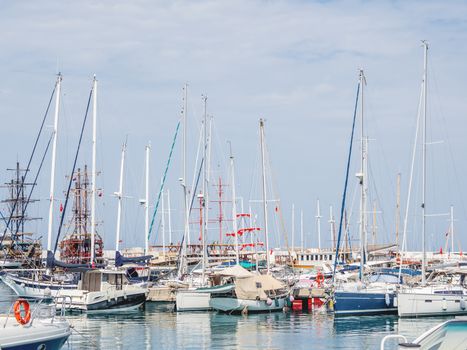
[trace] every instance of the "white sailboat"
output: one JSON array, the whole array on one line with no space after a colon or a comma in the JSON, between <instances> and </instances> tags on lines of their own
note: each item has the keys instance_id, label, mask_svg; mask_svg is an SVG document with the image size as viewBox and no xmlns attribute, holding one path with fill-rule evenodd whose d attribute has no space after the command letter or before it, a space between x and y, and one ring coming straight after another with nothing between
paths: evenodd
<instances>
[{"instance_id":1,"label":"white sailboat","mask_svg":"<svg viewBox=\"0 0 467 350\"><path fill-rule=\"evenodd\" d=\"M451 271L458 275L458 284L437 278L438 273L433 274L427 280L426 235L426 168L426 129L427 99L427 75L428 43L423 40L424 60L424 67L422 91L423 98L422 139L422 203L421 207L422 211L422 247L423 251L422 260L422 277L421 286L417 287L405 287L400 290L397 295L398 301L398 313L399 317L439 316L443 315L462 315L467 314L466 301L467 303L467 285L465 281L467 270L458 269L457 271ZM404 243L406 231L404 227Z\"/></svg>"},{"instance_id":2,"label":"white sailboat","mask_svg":"<svg viewBox=\"0 0 467 350\"><path fill-rule=\"evenodd\" d=\"M201 273L196 280L201 285L194 288L192 288L177 290L175 303L177 311L205 311L210 310L210 296L209 287L206 287L206 239L208 224L208 200L209 178L209 171L208 142L210 142L210 134L208 137L207 114L207 96L203 95L204 110L203 131L204 142L203 145L203 187L201 196L204 215L201 236L202 244ZM187 204L186 206L185 225L185 236L187 233L188 225L189 211ZM184 255L184 250L180 253ZM191 276L192 280L193 282L193 276Z\"/></svg>"}]
</instances>

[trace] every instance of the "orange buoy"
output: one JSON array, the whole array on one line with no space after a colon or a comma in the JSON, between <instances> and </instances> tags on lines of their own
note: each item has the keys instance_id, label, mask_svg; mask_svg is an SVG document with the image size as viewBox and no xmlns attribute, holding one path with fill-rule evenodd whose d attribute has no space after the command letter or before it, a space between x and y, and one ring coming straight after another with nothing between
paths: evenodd
<instances>
[{"instance_id":1,"label":"orange buoy","mask_svg":"<svg viewBox=\"0 0 467 350\"><path fill-rule=\"evenodd\" d=\"M18 323L22 325L26 324L30 321L31 317L30 306L27 300L23 299L18 299L15 303L13 308L14 310L15 317ZM21 308L23 308L25 314L24 317L21 314Z\"/></svg>"},{"instance_id":2,"label":"orange buoy","mask_svg":"<svg viewBox=\"0 0 467 350\"><path fill-rule=\"evenodd\" d=\"M321 287L324 281L324 277L322 273L320 272L319 271L316 277L316 282L318 287Z\"/></svg>"}]
</instances>

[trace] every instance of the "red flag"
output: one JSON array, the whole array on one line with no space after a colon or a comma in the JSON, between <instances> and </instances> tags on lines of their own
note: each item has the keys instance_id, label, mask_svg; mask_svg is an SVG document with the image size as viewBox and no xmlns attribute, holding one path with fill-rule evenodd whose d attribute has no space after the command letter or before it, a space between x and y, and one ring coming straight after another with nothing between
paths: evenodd
<instances>
[{"instance_id":1,"label":"red flag","mask_svg":"<svg viewBox=\"0 0 467 350\"><path fill-rule=\"evenodd\" d=\"M278 210L278 206L277 207L276 205L275 210L277 213L279 209Z\"/></svg>"},{"instance_id":2,"label":"red flag","mask_svg":"<svg viewBox=\"0 0 467 350\"><path fill-rule=\"evenodd\" d=\"M443 254L443 251L441 246L440 250L440 254Z\"/></svg>"},{"instance_id":3,"label":"red flag","mask_svg":"<svg viewBox=\"0 0 467 350\"><path fill-rule=\"evenodd\" d=\"M60 212L63 212L63 205L61 202L60 206L60 210L59 208Z\"/></svg>"}]
</instances>

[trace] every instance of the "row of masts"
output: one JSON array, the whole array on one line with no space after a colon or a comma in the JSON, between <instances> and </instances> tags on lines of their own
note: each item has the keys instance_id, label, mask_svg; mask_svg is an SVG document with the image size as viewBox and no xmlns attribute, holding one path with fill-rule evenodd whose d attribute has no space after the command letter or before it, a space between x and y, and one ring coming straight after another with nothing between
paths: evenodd
<instances>
[{"instance_id":1,"label":"row of masts","mask_svg":"<svg viewBox=\"0 0 467 350\"><path fill-rule=\"evenodd\" d=\"M96 180L97 172L96 168L97 124L97 80L94 76L92 87L92 149L91 190L87 191L87 169L85 169L84 192L85 200L81 204L79 195L75 197L75 226L87 233L88 219L87 197L89 191L91 200L90 219L91 262L95 261L96 213ZM366 83L364 72L359 70L361 132L360 145L361 152L360 161L360 171L356 174L360 185L360 210L359 225L361 266L362 270L365 262L368 234L367 230L368 214L368 146L369 138L365 135L364 110L364 87ZM203 96L204 111L203 128L203 172L202 189L199 195L202 213L201 238L203 247L205 247L209 220L209 212L206 207L209 202L209 193L208 189L210 185L209 169L210 147L211 125L208 121L207 108L207 96ZM422 243L423 251L422 276L425 276L426 258L426 207L425 203L426 189L426 130L427 88L427 56L428 44L424 41L424 68L422 96L423 117L422 122L422 204ZM47 250L52 250L53 215L55 199L55 173L62 75L58 74L56 85L56 90L54 123L52 141L52 152ZM187 87L185 83L184 92L184 105L182 111L183 132L182 173L180 180L183 189L184 205L184 230L185 240L190 244L189 223L189 214L190 193L187 188L186 181L186 159ZM265 248L269 252L268 231L268 208L266 177L265 171L266 165L266 159L264 143L264 121L260 119L260 135L264 226ZM150 233L149 220L149 163L151 147L150 143L146 148L145 187L145 198L140 201L144 206L145 214L145 254L149 254L149 237ZM236 251L236 262L239 263L238 249L239 245L238 237L234 158L231 149L230 156L230 170L232 197L232 222ZM116 250L118 250L121 234L121 222L123 191L123 176L126 146L126 142L122 148L119 189L115 194L118 199L117 226L116 231ZM400 206L400 174L398 174L397 182L396 231L396 244L399 244ZM330 211L331 234L332 246L336 244L335 222L331 206ZM17 218L24 207L21 202L24 198L24 188L21 188L22 194L18 193L14 195L20 199L13 219ZM320 222L321 216L318 199L317 222L318 248L321 249L321 231ZM295 247L295 209L293 205L292 210L292 247ZM301 240L301 249L304 250L303 210L300 214ZM376 207L373 207L373 244L376 239ZM454 252L453 223L450 227L451 241L451 250ZM203 272L206 267L206 249L203 249L202 264ZM24 232L24 220L17 220L22 227L17 227L16 231ZM165 231L165 213L162 209L162 226ZM222 216L221 199L219 199L220 213L219 220L222 224ZM222 244L222 228L220 228L220 241ZM269 254L266 254L268 269L269 267ZM451 207L451 223L453 219L453 208ZM163 234L163 247L165 248L165 234ZM22 178L21 186L33 184L26 184ZM220 183L219 192L223 192ZM21 183L19 177L16 183ZM164 194L161 199L164 203ZM407 228L404 224L404 233Z\"/></svg>"},{"instance_id":2,"label":"row of masts","mask_svg":"<svg viewBox=\"0 0 467 350\"><path fill-rule=\"evenodd\" d=\"M91 186L90 197L91 201L90 224L90 261L91 263L95 261L95 247L96 225L96 197L97 193L96 184L96 174L97 176L96 164L97 152L96 154L97 144L97 80L95 75L92 84L92 158L91 181ZM55 91L56 89L55 108L52 141L52 153L50 179L49 211L47 241L47 250L52 251L53 218L56 198L55 197L55 180L56 164L57 146L59 119L62 75L59 73L57 77ZM85 211L86 220L87 222L87 207ZM85 191L85 196L87 196L87 191Z\"/></svg>"}]
</instances>

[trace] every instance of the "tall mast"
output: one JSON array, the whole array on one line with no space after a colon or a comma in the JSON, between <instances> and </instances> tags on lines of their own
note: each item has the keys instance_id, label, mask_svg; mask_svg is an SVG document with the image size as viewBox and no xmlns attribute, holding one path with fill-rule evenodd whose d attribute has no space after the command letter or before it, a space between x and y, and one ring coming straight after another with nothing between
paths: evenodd
<instances>
[{"instance_id":1,"label":"tall mast","mask_svg":"<svg viewBox=\"0 0 467 350\"><path fill-rule=\"evenodd\" d=\"M396 226L395 230L396 238L396 244L398 247L399 243L399 236L400 216L400 189L401 177L401 173L398 173L397 178L397 185L396 204Z\"/></svg>"},{"instance_id":2,"label":"tall mast","mask_svg":"<svg viewBox=\"0 0 467 350\"><path fill-rule=\"evenodd\" d=\"M336 247L335 237L334 232L334 222L335 224L333 213L333 206L331 205L329 209L329 215L330 233L331 245L331 249L335 249Z\"/></svg>"},{"instance_id":3,"label":"tall mast","mask_svg":"<svg viewBox=\"0 0 467 350\"><path fill-rule=\"evenodd\" d=\"M372 231L373 245L377 244L376 243L377 228L376 221L376 201L374 201L373 204L373 224Z\"/></svg>"},{"instance_id":4,"label":"tall mast","mask_svg":"<svg viewBox=\"0 0 467 350\"><path fill-rule=\"evenodd\" d=\"M317 201L317 212L316 216L317 224L318 244L318 249L321 250L321 223L320 218L321 220L320 209L320 203L318 198Z\"/></svg>"},{"instance_id":5,"label":"tall mast","mask_svg":"<svg viewBox=\"0 0 467 350\"><path fill-rule=\"evenodd\" d=\"M184 201L184 233L185 237L184 242L190 243L189 222L188 194L187 187L187 180L186 167L187 159L186 161L187 145L187 93L188 85L186 82L184 86L183 109L183 133L182 156L182 182Z\"/></svg>"},{"instance_id":6,"label":"tall mast","mask_svg":"<svg viewBox=\"0 0 467 350\"><path fill-rule=\"evenodd\" d=\"M150 146L150 143L146 146L145 151L145 157L146 155L145 164L145 198L144 202L145 216L145 255L149 254L149 163L151 144Z\"/></svg>"},{"instance_id":7,"label":"tall mast","mask_svg":"<svg viewBox=\"0 0 467 350\"><path fill-rule=\"evenodd\" d=\"M165 239L166 235L165 218L166 211L165 204L165 196L164 191L162 191L161 206L161 216L162 236L162 243L163 255L165 256L166 241ZM162 178L161 180L161 185L162 183Z\"/></svg>"},{"instance_id":8,"label":"tall mast","mask_svg":"<svg viewBox=\"0 0 467 350\"><path fill-rule=\"evenodd\" d=\"M262 179L263 201L263 209L264 219L265 235L266 251L267 271L268 275L270 272L270 263L269 250L268 227L267 202L266 184L265 161L264 137L264 123L263 119L260 119L260 144L261 148L262 168Z\"/></svg>"},{"instance_id":9,"label":"tall mast","mask_svg":"<svg viewBox=\"0 0 467 350\"><path fill-rule=\"evenodd\" d=\"M230 151L231 179L232 197L232 213L233 227L233 231L235 239L236 264L238 265L239 263L239 253L238 236L237 217L236 196L235 183L235 179L234 158L232 152L232 148Z\"/></svg>"},{"instance_id":10,"label":"tall mast","mask_svg":"<svg viewBox=\"0 0 467 350\"><path fill-rule=\"evenodd\" d=\"M120 169L119 190L115 195L117 196L118 200L117 220L116 235L116 251L119 251L120 234L121 230L121 215L122 209L123 187L123 180L124 166L125 158L126 146L126 142L122 145L121 160Z\"/></svg>"},{"instance_id":11,"label":"tall mast","mask_svg":"<svg viewBox=\"0 0 467 350\"><path fill-rule=\"evenodd\" d=\"M366 167L366 142L364 132L364 88L365 78L364 73L361 68L359 72L360 87L361 99L360 98L361 106L360 110L361 114L361 165L360 172L357 176L360 182L360 196L361 194L360 203L360 255L360 280L362 279L365 259L366 233L366 173L365 175Z\"/></svg>"},{"instance_id":12,"label":"tall mast","mask_svg":"<svg viewBox=\"0 0 467 350\"><path fill-rule=\"evenodd\" d=\"M423 110L422 133L422 198L422 202L421 206L422 210L422 247L423 251L422 264L422 285L426 285L426 205L425 201L426 197L426 129L427 99L427 62L428 44L426 41L422 41L424 50L424 63L423 86Z\"/></svg>"},{"instance_id":13,"label":"tall mast","mask_svg":"<svg viewBox=\"0 0 467 350\"><path fill-rule=\"evenodd\" d=\"M48 252L52 250L52 230L53 218L54 194L55 176L56 156L57 134L58 129L59 113L61 86L62 77L60 72L57 77L56 86L55 114L54 117L53 142L52 147L51 174L50 189L49 201L50 199L49 208L48 231L47 248Z\"/></svg>"},{"instance_id":14,"label":"tall mast","mask_svg":"<svg viewBox=\"0 0 467 350\"><path fill-rule=\"evenodd\" d=\"M207 120L207 96L203 95L202 98L204 105L204 117L203 121L204 125L204 138L203 157L204 161L203 184L203 190L202 188L203 196L203 203L202 207L204 207L204 223L202 226L202 274L202 278L203 284L205 279L206 259L206 236L208 228L208 217L207 213L209 205L207 192L209 188L208 176L208 169L209 169L207 164L208 160L208 138L207 131L208 133Z\"/></svg>"},{"instance_id":15,"label":"tall mast","mask_svg":"<svg viewBox=\"0 0 467 350\"><path fill-rule=\"evenodd\" d=\"M93 120L92 143L92 170L91 177L92 187L91 194L92 192L91 201L91 253L90 264L94 263L95 257L95 244L96 222L96 216L95 218L96 210L96 172L97 174L96 165L96 157L97 135L97 80L94 74L93 83Z\"/></svg>"},{"instance_id":16,"label":"tall mast","mask_svg":"<svg viewBox=\"0 0 467 350\"><path fill-rule=\"evenodd\" d=\"M171 209L170 196L170 192L168 188L167 190L167 202L168 220L169 239L169 245L172 245L172 231L171 214Z\"/></svg>"}]
</instances>

